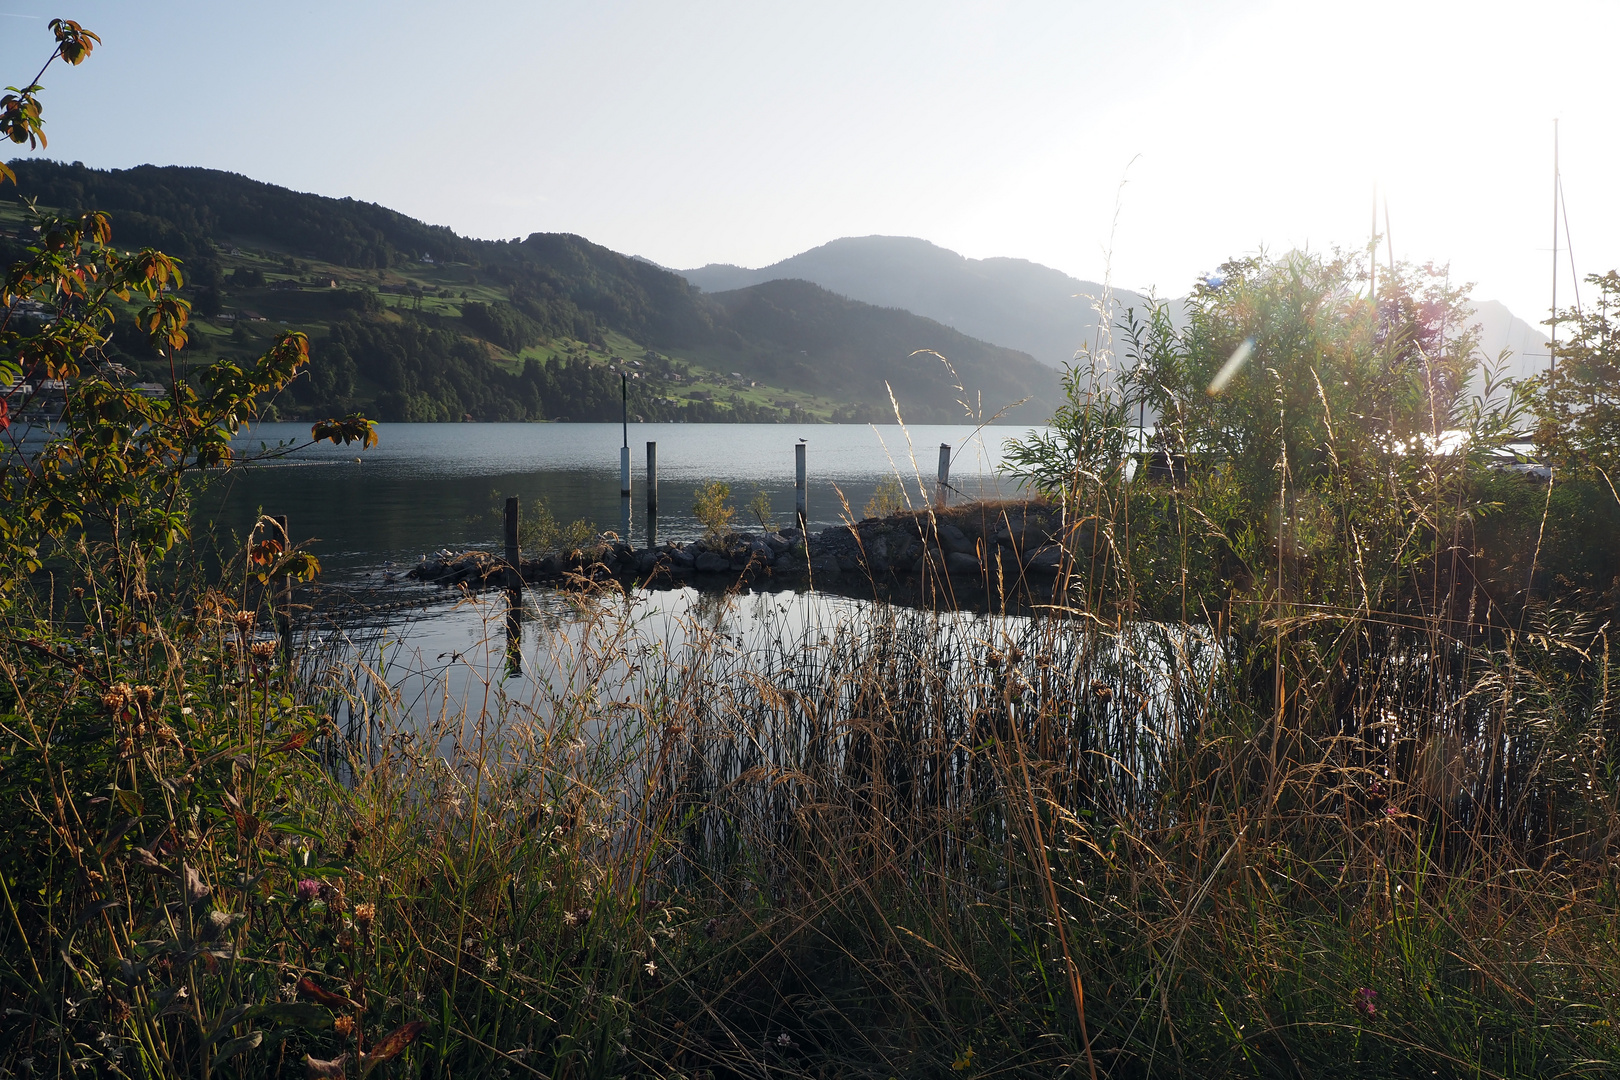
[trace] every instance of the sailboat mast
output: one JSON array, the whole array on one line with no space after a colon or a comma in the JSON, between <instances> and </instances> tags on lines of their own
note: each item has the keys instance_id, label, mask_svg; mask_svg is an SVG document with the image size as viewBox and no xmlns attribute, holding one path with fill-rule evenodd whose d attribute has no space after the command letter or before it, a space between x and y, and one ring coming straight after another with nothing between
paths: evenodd
<instances>
[{"instance_id":1,"label":"sailboat mast","mask_svg":"<svg viewBox=\"0 0 1620 1080\"><path fill-rule=\"evenodd\" d=\"M1371 226L1369 244L1369 296L1372 301L1376 315L1377 300L1376 287L1376 251L1377 229L1377 190L1375 182L1373 194Z\"/></svg>"},{"instance_id":2,"label":"sailboat mast","mask_svg":"<svg viewBox=\"0 0 1620 1080\"><path fill-rule=\"evenodd\" d=\"M1551 308L1549 351L1549 380L1556 378L1556 336L1558 320L1557 302L1558 258L1558 237L1560 194L1561 185L1559 170L1558 121L1555 117L1554 124L1553 216Z\"/></svg>"}]
</instances>

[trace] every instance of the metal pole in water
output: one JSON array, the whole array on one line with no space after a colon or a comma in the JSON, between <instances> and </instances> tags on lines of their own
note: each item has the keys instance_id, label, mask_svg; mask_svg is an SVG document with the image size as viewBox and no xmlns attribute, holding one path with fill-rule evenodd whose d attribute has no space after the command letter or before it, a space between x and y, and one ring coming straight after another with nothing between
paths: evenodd
<instances>
[{"instance_id":1,"label":"metal pole in water","mask_svg":"<svg viewBox=\"0 0 1620 1080\"><path fill-rule=\"evenodd\" d=\"M651 551L656 545L657 517L657 462L655 441L648 441L646 445L646 487L647 525L647 548Z\"/></svg>"},{"instance_id":2,"label":"metal pole in water","mask_svg":"<svg viewBox=\"0 0 1620 1080\"><path fill-rule=\"evenodd\" d=\"M795 448L796 477L795 484L795 503L797 526L802 533L807 527L806 443L802 438Z\"/></svg>"},{"instance_id":3,"label":"metal pole in water","mask_svg":"<svg viewBox=\"0 0 1620 1080\"><path fill-rule=\"evenodd\" d=\"M948 504L949 480L949 474L951 458L951 445L942 443L939 448L938 473L936 492L936 506L943 508Z\"/></svg>"}]
</instances>

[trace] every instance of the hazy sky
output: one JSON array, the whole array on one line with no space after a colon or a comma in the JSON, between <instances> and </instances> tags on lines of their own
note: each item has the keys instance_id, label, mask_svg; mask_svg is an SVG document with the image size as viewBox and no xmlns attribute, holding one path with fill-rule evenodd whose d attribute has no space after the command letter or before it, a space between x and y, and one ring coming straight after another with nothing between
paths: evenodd
<instances>
[{"instance_id":1,"label":"hazy sky","mask_svg":"<svg viewBox=\"0 0 1620 1080\"><path fill-rule=\"evenodd\" d=\"M1175 294L1226 257L1257 249L1366 244L1375 185L1387 197L1396 257L1441 262L1532 321L1545 315L1550 274L1552 121L1561 118L1563 172L1577 271L1620 267L1620 203L1612 197L1620 156L1613 81L1620 3L1237 3L784 3L296 2L40 3L0 0L0 82L28 79L48 48L47 17L67 14L102 34L105 45L80 69L53 68L44 81L50 156L111 168L150 162L214 166L307 191L366 199L484 238L563 230L678 268L714 261L760 266L842 235L919 235L970 256L1019 255L1095 280L1110 264L1115 284Z\"/></svg>"}]
</instances>

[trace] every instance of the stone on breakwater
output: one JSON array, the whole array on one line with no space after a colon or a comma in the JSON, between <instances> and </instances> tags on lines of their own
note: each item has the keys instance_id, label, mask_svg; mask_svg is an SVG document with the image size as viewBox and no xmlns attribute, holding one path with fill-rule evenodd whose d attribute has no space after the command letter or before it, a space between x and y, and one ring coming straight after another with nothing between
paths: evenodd
<instances>
[{"instance_id":1,"label":"stone on breakwater","mask_svg":"<svg viewBox=\"0 0 1620 1080\"><path fill-rule=\"evenodd\" d=\"M1019 578L1062 574L1070 551L1080 559L1092 556L1104 540L1094 518L1064 528L1058 508L1038 502L997 502L993 501L863 520L806 536L796 528L698 539L684 544L666 543L656 550L639 550L618 537L607 535L580 551L528 561L522 567L522 579L537 582L585 579L655 582L690 579L694 573L711 578L729 577L738 585L784 587L837 582L840 577L891 581L914 575L918 582L945 574L1017 583ZM514 577L502 559L485 550L425 559L409 576L442 584L511 585Z\"/></svg>"},{"instance_id":2,"label":"stone on breakwater","mask_svg":"<svg viewBox=\"0 0 1620 1080\"><path fill-rule=\"evenodd\" d=\"M1028 554L1026 565L1026 569L1032 572L1046 574L1057 574L1060 570L1063 562L1064 552L1061 546L1054 544L1048 544Z\"/></svg>"},{"instance_id":3,"label":"stone on breakwater","mask_svg":"<svg viewBox=\"0 0 1620 1080\"><path fill-rule=\"evenodd\" d=\"M975 550L974 545L961 528L947 522L940 525L938 532L940 547L948 554L964 554L973 555Z\"/></svg>"}]
</instances>

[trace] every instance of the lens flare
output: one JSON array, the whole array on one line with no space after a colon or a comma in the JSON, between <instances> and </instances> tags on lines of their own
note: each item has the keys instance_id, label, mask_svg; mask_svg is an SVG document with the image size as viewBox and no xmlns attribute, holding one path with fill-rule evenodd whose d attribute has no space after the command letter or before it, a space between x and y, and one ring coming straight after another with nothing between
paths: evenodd
<instances>
[{"instance_id":1,"label":"lens flare","mask_svg":"<svg viewBox=\"0 0 1620 1080\"><path fill-rule=\"evenodd\" d=\"M1253 351L1254 345L1253 337L1248 337L1241 342L1211 382L1207 391L1210 396L1218 395L1243 366Z\"/></svg>"}]
</instances>

